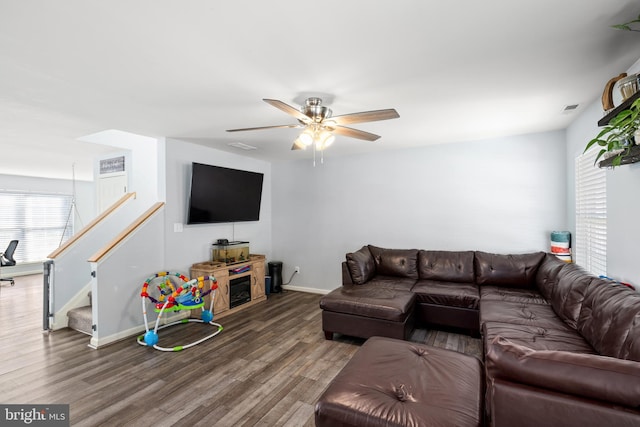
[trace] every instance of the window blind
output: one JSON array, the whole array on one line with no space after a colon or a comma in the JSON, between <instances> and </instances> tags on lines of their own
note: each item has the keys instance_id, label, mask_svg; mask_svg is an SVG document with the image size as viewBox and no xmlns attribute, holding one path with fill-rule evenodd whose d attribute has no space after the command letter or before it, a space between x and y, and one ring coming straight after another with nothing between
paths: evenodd
<instances>
[{"instance_id":1,"label":"window blind","mask_svg":"<svg viewBox=\"0 0 640 427\"><path fill-rule=\"evenodd\" d=\"M576 158L575 172L576 200L576 246L575 257L577 263L595 275L606 275L607 226L606 175L606 170L599 168L593 164L600 147L596 147Z\"/></svg>"},{"instance_id":2,"label":"window blind","mask_svg":"<svg viewBox=\"0 0 640 427\"><path fill-rule=\"evenodd\" d=\"M4 251L11 240L19 240L14 257L18 263L42 261L73 234L73 214L70 215L72 207L72 195L7 192L0 191L0 251Z\"/></svg>"}]
</instances>

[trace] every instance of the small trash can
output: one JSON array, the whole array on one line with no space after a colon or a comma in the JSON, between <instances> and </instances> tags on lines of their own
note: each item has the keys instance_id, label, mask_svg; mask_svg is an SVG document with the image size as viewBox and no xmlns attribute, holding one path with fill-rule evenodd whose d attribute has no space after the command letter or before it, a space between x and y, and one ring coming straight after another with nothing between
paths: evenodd
<instances>
[{"instance_id":1,"label":"small trash can","mask_svg":"<svg viewBox=\"0 0 640 427\"><path fill-rule=\"evenodd\" d=\"M283 263L279 261L273 261L268 263L269 276L271 277L271 293L278 293L282 292L282 271Z\"/></svg>"}]
</instances>

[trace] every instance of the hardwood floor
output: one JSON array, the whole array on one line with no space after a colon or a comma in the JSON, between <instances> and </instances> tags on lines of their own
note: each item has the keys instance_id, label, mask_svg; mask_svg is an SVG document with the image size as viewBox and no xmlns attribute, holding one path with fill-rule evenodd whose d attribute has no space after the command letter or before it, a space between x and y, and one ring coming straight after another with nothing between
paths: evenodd
<instances>
[{"instance_id":1,"label":"hardwood floor","mask_svg":"<svg viewBox=\"0 0 640 427\"><path fill-rule=\"evenodd\" d=\"M181 352L169 353L138 345L133 337L95 351L87 347L89 340L86 335L68 329L42 334L42 275L17 277L15 287L3 282L0 289L0 382L0 403L70 404L71 425L84 426L255 426L314 426L313 410L316 400L329 383L358 349L363 340L338 335L333 341L325 341L321 326L320 295L293 292L271 295L267 302L221 319L224 331L210 340ZM481 357L481 340L448 332L416 329L410 340L455 350ZM160 331L160 343L165 346L189 343L211 332L210 326L192 323Z\"/></svg>"}]
</instances>

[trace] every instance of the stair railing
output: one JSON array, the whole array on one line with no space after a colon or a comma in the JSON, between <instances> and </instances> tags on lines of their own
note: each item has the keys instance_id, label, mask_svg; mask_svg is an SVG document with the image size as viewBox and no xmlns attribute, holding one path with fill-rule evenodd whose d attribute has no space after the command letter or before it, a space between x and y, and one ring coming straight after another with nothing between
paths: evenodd
<instances>
[{"instance_id":1,"label":"stair railing","mask_svg":"<svg viewBox=\"0 0 640 427\"><path fill-rule=\"evenodd\" d=\"M124 195L118 200L50 254L44 263L43 292L43 330L57 329L66 326L66 312L77 304L81 289L90 285L90 267L86 259L99 248L104 242L128 223L135 214L136 208L133 204L127 209L122 209L126 203L136 199L136 192L131 192Z\"/></svg>"}]
</instances>

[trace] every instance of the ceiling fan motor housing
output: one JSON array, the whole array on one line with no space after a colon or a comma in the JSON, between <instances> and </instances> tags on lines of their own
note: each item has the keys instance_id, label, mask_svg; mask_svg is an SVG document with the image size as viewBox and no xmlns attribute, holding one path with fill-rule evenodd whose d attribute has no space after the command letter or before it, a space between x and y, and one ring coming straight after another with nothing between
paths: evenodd
<instances>
[{"instance_id":1,"label":"ceiling fan motor housing","mask_svg":"<svg viewBox=\"0 0 640 427\"><path fill-rule=\"evenodd\" d=\"M305 106L301 108L302 113L311 118L314 122L319 123L325 119L331 117L332 110L327 107L321 105L323 101L319 98L315 97L311 97L306 99Z\"/></svg>"}]
</instances>

